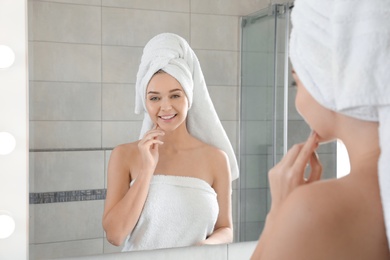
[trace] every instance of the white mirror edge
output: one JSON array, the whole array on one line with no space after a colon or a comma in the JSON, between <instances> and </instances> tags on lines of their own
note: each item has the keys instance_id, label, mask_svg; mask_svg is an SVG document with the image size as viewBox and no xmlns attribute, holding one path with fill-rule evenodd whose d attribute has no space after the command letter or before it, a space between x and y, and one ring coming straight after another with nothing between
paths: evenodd
<instances>
[{"instance_id":1,"label":"white mirror edge","mask_svg":"<svg viewBox=\"0 0 390 260\"><path fill-rule=\"evenodd\" d=\"M15 52L15 61L13 65L0 71L0 131L8 132L14 136L16 140L16 147L11 153L4 155L0 155L0 210L6 211L10 213L15 221L15 231L8 237L0 240L0 259L28 259L28 227L29 217L28 210L29 206L28 177L28 69L27 14L27 0L2 0L0 3L0 43L8 46Z\"/></svg>"}]
</instances>

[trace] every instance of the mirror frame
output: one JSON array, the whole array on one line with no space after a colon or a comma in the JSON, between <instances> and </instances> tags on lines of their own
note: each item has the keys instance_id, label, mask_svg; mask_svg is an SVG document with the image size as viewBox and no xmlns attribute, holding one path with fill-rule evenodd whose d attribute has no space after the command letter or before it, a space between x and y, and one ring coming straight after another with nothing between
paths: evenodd
<instances>
[{"instance_id":1,"label":"mirror frame","mask_svg":"<svg viewBox=\"0 0 390 260\"><path fill-rule=\"evenodd\" d=\"M27 0L1 0L0 5L0 43L9 46L15 53L15 63L9 68L0 70L0 114L1 120L0 131L8 132L14 136L16 140L16 147L12 152L6 155L0 155L0 211L6 211L15 221L15 230L11 236L0 240L0 258L4 257L14 259L28 259L28 253L29 249L28 238L29 207L28 166L29 146L28 139L28 70L27 5Z\"/></svg>"}]
</instances>

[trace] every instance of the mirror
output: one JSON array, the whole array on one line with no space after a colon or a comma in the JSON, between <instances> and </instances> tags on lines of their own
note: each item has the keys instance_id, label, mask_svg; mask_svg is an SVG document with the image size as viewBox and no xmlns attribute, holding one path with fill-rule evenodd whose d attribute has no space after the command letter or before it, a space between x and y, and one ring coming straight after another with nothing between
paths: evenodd
<instances>
[{"instance_id":1,"label":"mirror","mask_svg":"<svg viewBox=\"0 0 390 260\"><path fill-rule=\"evenodd\" d=\"M30 255L31 259L117 252L121 249L112 246L106 241L101 224L106 184L106 169L111 149L119 144L136 140L139 134L141 117L134 114L134 83L143 47L150 38L161 32L168 31L176 33L187 39L199 58L213 102L236 152L240 149L238 139L239 121L240 17L262 8L251 1L233 0L222 3L203 1L130 1L58 0L46 1L30 0L28 4L29 34L29 78L30 148ZM238 197L240 185L237 181L233 183L233 217L236 232L234 241L239 241L239 218ZM265 8L269 1L262 1Z\"/></svg>"},{"instance_id":2,"label":"mirror","mask_svg":"<svg viewBox=\"0 0 390 260\"><path fill-rule=\"evenodd\" d=\"M294 108L294 89L287 89L289 74L286 45L289 23L286 6L276 5L268 7L269 1L263 0L260 4L247 0L209 1L205 0L191 1L174 0L166 1L82 0L28 0L29 60L30 168L29 172L30 212L29 231L30 259L66 257L117 252L122 248L112 246L106 241L101 224L106 185L106 167L112 148L119 144L137 140L142 118L134 114L134 84L143 47L150 38L159 33L167 31L177 33L187 40L199 58L213 103L232 143L240 163L240 179L233 183L233 206L234 242L256 240L261 232L270 203L266 172L283 154L287 147L306 138L309 130ZM326 165L335 165L334 146L320 148L320 157L326 159Z\"/></svg>"}]
</instances>

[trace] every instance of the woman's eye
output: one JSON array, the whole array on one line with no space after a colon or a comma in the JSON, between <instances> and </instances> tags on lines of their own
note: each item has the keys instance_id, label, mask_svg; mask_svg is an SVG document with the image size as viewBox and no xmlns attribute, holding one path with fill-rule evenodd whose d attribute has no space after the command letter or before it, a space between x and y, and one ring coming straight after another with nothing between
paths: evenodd
<instances>
[{"instance_id":1,"label":"woman's eye","mask_svg":"<svg viewBox=\"0 0 390 260\"><path fill-rule=\"evenodd\" d=\"M152 101L157 101L160 99L157 97L150 97L149 100Z\"/></svg>"},{"instance_id":2,"label":"woman's eye","mask_svg":"<svg viewBox=\"0 0 390 260\"><path fill-rule=\"evenodd\" d=\"M175 95L177 94L173 95L172 94L172 98L180 98L180 95Z\"/></svg>"}]
</instances>

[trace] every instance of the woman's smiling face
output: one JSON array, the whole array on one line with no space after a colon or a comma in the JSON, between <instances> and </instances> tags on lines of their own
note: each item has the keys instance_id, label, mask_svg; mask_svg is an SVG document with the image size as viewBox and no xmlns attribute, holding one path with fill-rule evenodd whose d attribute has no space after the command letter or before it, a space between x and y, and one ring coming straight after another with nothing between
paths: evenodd
<instances>
[{"instance_id":1,"label":"woman's smiling face","mask_svg":"<svg viewBox=\"0 0 390 260\"><path fill-rule=\"evenodd\" d=\"M150 117L154 123L158 125L162 130L169 131L173 131L183 123L185 123L189 106L187 97L180 83L173 77L167 73L163 72L157 72L151 79L148 85L146 93L146 107Z\"/></svg>"}]
</instances>

